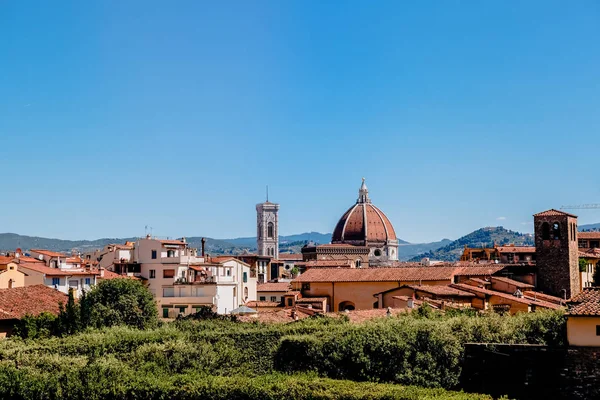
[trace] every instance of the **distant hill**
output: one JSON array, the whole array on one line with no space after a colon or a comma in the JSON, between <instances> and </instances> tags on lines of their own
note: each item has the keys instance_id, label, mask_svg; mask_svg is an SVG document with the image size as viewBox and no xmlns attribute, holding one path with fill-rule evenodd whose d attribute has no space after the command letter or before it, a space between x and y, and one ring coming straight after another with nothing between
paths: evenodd
<instances>
[{"instance_id":1,"label":"distant hill","mask_svg":"<svg viewBox=\"0 0 600 400\"><path fill-rule=\"evenodd\" d=\"M442 247L446 246L452 242L450 239L444 239L437 242L428 243L412 244L405 242L399 246L398 252L400 261L408 261L414 257L427 252L434 251Z\"/></svg>"},{"instance_id":2,"label":"distant hill","mask_svg":"<svg viewBox=\"0 0 600 400\"><path fill-rule=\"evenodd\" d=\"M506 229L502 227L487 227L475 231L456 240L436 250L429 251L412 258L411 261L420 261L422 258L427 257L433 260L451 261L455 261L459 260L465 246L472 247L491 247L495 243L499 245L513 244L518 245L534 245L534 239L532 234L524 234Z\"/></svg>"},{"instance_id":3,"label":"distant hill","mask_svg":"<svg viewBox=\"0 0 600 400\"><path fill-rule=\"evenodd\" d=\"M593 223L595 224L591 224L579 225L578 228L579 231L596 231L600 230L600 223Z\"/></svg>"},{"instance_id":4,"label":"distant hill","mask_svg":"<svg viewBox=\"0 0 600 400\"><path fill-rule=\"evenodd\" d=\"M67 240L20 235L13 233L1 233L0 238L0 251L12 251L20 247L26 251L36 247L61 252L69 252L73 250L85 252L103 248L106 244L117 243L122 243L139 239L134 237L128 238L105 238L94 240ZM245 251L253 252L257 250L255 237L249 237L226 239L215 239L206 237L206 250L207 254L238 254ZM308 232L306 233L280 236L280 251L299 253L303 245L310 241L320 244L331 243L331 233L324 234L316 232ZM399 252L402 260L406 260L418 254L436 249L451 242L447 238L439 242L418 244L412 244L403 240L399 239L400 247ZM186 241L193 247L200 249L202 236L186 237Z\"/></svg>"}]
</instances>

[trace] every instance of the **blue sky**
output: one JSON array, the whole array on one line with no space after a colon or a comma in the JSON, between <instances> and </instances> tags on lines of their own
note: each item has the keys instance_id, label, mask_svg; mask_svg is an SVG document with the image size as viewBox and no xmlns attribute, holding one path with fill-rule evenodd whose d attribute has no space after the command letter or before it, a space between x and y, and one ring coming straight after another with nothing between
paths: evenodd
<instances>
[{"instance_id":1,"label":"blue sky","mask_svg":"<svg viewBox=\"0 0 600 400\"><path fill-rule=\"evenodd\" d=\"M159 236L247 237L255 233L255 203L264 200L265 185L269 184L272 201L280 202L280 233L287 234L309 231L330 232L345 209L355 201L362 176L366 177L373 201L389 216L400 238L416 242L458 237L480 227L501 225L518 231L531 231L532 213L567 204L600 202L598 171L600 163L600 4L596 1L469 1L296 1L170 2L138 1L116 2L86 1L36 2L27 0L0 3L0 132L3 151L0 173L0 231L72 239L143 235L146 224ZM600 221L600 210L578 212L581 223Z\"/></svg>"}]
</instances>

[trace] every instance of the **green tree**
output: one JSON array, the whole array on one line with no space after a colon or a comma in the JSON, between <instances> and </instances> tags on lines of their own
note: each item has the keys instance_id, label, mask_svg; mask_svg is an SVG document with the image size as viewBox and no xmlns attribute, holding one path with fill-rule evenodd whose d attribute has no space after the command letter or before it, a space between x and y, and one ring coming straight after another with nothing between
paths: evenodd
<instances>
[{"instance_id":1,"label":"green tree","mask_svg":"<svg viewBox=\"0 0 600 400\"><path fill-rule=\"evenodd\" d=\"M158 322L157 309L154 299L149 290L138 281L130 279L113 279L102 281L91 289L80 301L84 326L100 328L105 326L124 325L144 329L156 326Z\"/></svg>"},{"instance_id":2,"label":"green tree","mask_svg":"<svg viewBox=\"0 0 600 400\"><path fill-rule=\"evenodd\" d=\"M581 272L585 272L587 268L588 262L586 259L580 258L579 259L579 271Z\"/></svg>"},{"instance_id":3,"label":"green tree","mask_svg":"<svg viewBox=\"0 0 600 400\"><path fill-rule=\"evenodd\" d=\"M79 305L75 303L74 295L72 289L69 289L68 300L65 309L60 308L60 311L58 319L60 320L60 328L57 330L59 334L72 334L78 332L81 327Z\"/></svg>"}]
</instances>

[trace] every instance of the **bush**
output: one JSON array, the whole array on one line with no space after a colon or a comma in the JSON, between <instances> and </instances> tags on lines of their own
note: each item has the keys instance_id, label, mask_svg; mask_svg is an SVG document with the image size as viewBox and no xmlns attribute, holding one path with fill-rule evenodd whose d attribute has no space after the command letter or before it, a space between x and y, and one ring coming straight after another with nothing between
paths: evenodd
<instances>
[{"instance_id":1,"label":"bush","mask_svg":"<svg viewBox=\"0 0 600 400\"><path fill-rule=\"evenodd\" d=\"M58 398L60 393L88 393L91 398L106 398L113 394L117 398L145 398L154 394L158 397L191 398L199 393L217 399L211 385L232 384L235 388L225 392L235 398L253 398L261 394L269 398L278 398L273 392L261 392L253 382L270 382L274 385L303 385L307 383L296 376L309 373L323 378L444 388L454 388L459 380L464 353L463 345L469 342L565 345L565 319L560 311L546 311L512 316L493 313L473 316L462 313L452 315L431 311L429 318L420 314L407 314L354 324L342 318L322 317L284 324L238 323L220 319L184 319L146 330L122 326L90 330L70 336L45 338L39 332L36 340L7 340L0 342L0 397L43 398ZM335 398L334 394L346 394L330 389L337 381L319 380L328 383L321 391L298 392L299 398ZM23 321L23 331L30 335L43 330L37 322ZM93 382L106 382L100 375L113 376L113 371L123 371L104 388L95 388ZM2 389L2 383L15 375L23 382L21 386L16 383ZM240 376L254 392L231 383L243 380ZM48 379L48 388L36 381L26 381L33 379ZM199 387L196 381L213 382ZM68 386L64 380L84 388ZM274 371L294 376L275 375ZM357 386L361 390L371 386Z\"/></svg>"},{"instance_id":2,"label":"bush","mask_svg":"<svg viewBox=\"0 0 600 400\"><path fill-rule=\"evenodd\" d=\"M82 319L81 323L85 327L94 327L98 328L107 326L124 325L145 329L155 327L158 322L156 303L150 291L139 282L131 279L112 279L102 281L96 285L81 299Z\"/></svg>"}]
</instances>

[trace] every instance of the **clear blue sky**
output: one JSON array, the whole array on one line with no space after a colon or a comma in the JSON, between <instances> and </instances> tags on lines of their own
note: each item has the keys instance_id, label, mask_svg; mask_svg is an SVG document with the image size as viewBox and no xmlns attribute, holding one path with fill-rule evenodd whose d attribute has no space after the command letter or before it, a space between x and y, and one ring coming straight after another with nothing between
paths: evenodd
<instances>
[{"instance_id":1,"label":"clear blue sky","mask_svg":"<svg viewBox=\"0 0 600 400\"><path fill-rule=\"evenodd\" d=\"M330 232L341 215L355 200L362 176L366 177L373 201L390 217L400 238L414 242L456 238L482 226L501 225L518 231L531 231L532 213L564 204L600 202L600 3L596 1L377 1L244 1L224 2L180 1L42 1L0 2L0 134L2 149L0 176L0 231L72 239L142 235L147 224L160 236L204 235L218 238L255 235L255 203L264 200L265 184L270 186L271 200L280 203L280 233L287 234L313 231ZM600 222L599 210L578 212L581 223Z\"/></svg>"}]
</instances>

